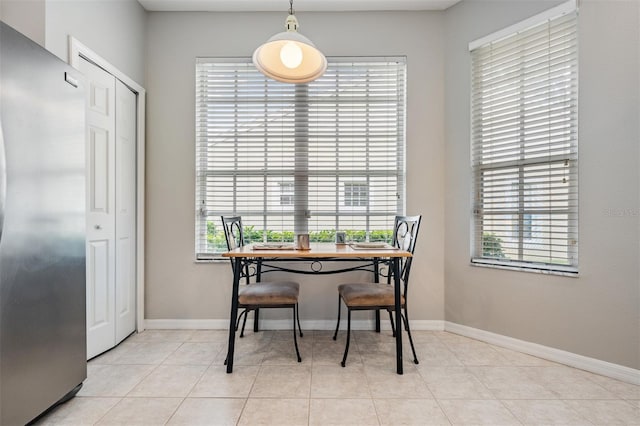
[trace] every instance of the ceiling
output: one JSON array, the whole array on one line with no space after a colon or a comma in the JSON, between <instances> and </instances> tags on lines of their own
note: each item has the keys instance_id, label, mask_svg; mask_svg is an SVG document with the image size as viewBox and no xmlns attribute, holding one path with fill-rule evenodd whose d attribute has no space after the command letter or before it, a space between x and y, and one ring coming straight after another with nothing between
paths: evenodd
<instances>
[{"instance_id":1,"label":"ceiling","mask_svg":"<svg viewBox=\"0 0 640 426\"><path fill-rule=\"evenodd\" d=\"M303 12L310 11L407 11L430 10L444 10L461 0L294 0L294 10ZM289 1L285 0L137 0L147 11L204 11L227 12L262 12L271 11L286 12L289 7Z\"/></svg>"}]
</instances>

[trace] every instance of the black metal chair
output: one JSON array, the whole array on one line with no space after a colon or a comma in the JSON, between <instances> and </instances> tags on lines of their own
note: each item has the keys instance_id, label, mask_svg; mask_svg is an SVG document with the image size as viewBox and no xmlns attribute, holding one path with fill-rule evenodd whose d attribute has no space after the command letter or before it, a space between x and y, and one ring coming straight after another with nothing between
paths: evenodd
<instances>
[{"instance_id":1,"label":"black metal chair","mask_svg":"<svg viewBox=\"0 0 640 426\"><path fill-rule=\"evenodd\" d=\"M297 342L296 323L297 321L300 337L304 337L300 325L298 307L299 283L290 281L258 282L250 283L250 277L256 275L260 278L259 273L252 273L250 265L246 264L241 270L241 279L245 278L246 284L239 289L238 298L238 308L243 310L236 320L236 331L240 321L244 315L240 337L244 337L244 333L248 312L255 311L255 317L254 330L257 332L258 310L262 308L291 308L293 312L293 336L298 362L302 362ZM244 246L244 238L242 222L240 216L228 217L221 216L228 250ZM232 257L231 261L232 271L238 259ZM258 262L257 271L261 270Z\"/></svg>"},{"instance_id":2,"label":"black metal chair","mask_svg":"<svg viewBox=\"0 0 640 426\"><path fill-rule=\"evenodd\" d=\"M388 311L394 338L396 331L392 313L395 308L395 299L393 285L391 285L393 274L390 260L387 264L387 283L370 282L346 283L338 286L339 297L338 302L338 320L333 340L336 340L340 324L341 299L348 310L347 332L346 345L341 365L345 367L350 343L351 321L351 311L356 310L373 310L377 311L384 310ZM418 233L421 220L421 215L416 216L396 216L392 240L394 247L414 253ZM402 285L401 304L404 314L401 314L403 322L407 331L413 354L415 364L419 363L416 353L408 321L407 300L409 278L413 257L400 258L400 281Z\"/></svg>"}]
</instances>

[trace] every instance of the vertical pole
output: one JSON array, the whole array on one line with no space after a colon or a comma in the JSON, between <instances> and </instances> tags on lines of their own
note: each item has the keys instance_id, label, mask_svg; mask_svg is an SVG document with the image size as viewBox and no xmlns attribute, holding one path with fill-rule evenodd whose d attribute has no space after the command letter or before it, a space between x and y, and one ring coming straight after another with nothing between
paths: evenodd
<instances>
[{"instance_id":1,"label":"vertical pole","mask_svg":"<svg viewBox=\"0 0 640 426\"><path fill-rule=\"evenodd\" d=\"M307 85L302 84L296 85L295 92L295 114L294 137L295 141L294 190L294 234L308 233L308 220L309 216L308 203L308 160L309 154L308 150L309 140L309 120L308 89Z\"/></svg>"}]
</instances>

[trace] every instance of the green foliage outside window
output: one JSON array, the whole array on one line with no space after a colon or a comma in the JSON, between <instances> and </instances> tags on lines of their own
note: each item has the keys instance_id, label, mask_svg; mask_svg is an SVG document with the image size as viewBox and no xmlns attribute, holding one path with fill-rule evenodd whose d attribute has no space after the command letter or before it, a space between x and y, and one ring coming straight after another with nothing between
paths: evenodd
<instances>
[{"instance_id":1,"label":"green foliage outside window","mask_svg":"<svg viewBox=\"0 0 640 426\"><path fill-rule=\"evenodd\" d=\"M484 233L482 240L482 252L484 257L499 258L506 258L502 248L502 240L493 233Z\"/></svg>"},{"instance_id":2,"label":"green foliage outside window","mask_svg":"<svg viewBox=\"0 0 640 426\"><path fill-rule=\"evenodd\" d=\"M267 230L265 231L257 229L253 226L245 226L243 231L245 244L257 243L261 243L265 241L262 237L266 236L266 242L294 242L294 231L277 231ZM226 243L223 229L217 227L213 221L207 221L207 242L214 252L221 252L226 251ZM336 231L332 229L330 230L312 231L309 233L311 242L335 242L335 237ZM370 232L369 241L374 242L382 241L391 242L393 230L376 230ZM362 230L345 230L347 241L362 242L366 241L366 231Z\"/></svg>"}]
</instances>

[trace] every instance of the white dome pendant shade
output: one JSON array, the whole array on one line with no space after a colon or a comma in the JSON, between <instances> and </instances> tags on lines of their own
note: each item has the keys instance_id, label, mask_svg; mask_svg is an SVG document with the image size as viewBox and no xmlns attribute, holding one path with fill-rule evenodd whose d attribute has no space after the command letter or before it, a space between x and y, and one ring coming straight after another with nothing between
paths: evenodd
<instances>
[{"instance_id":1,"label":"white dome pendant shade","mask_svg":"<svg viewBox=\"0 0 640 426\"><path fill-rule=\"evenodd\" d=\"M286 83L306 83L314 80L323 75L327 67L327 61L324 55L314 45L309 39L297 32L298 23L291 6L286 22L287 31L276 34L254 51L253 62L257 69L266 76L278 81Z\"/></svg>"}]
</instances>

